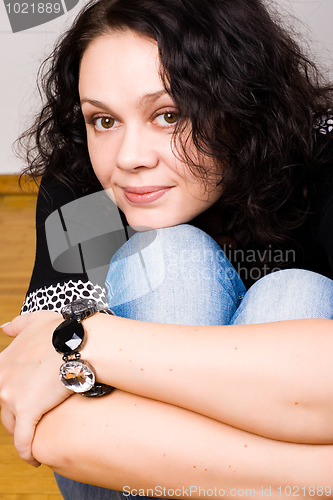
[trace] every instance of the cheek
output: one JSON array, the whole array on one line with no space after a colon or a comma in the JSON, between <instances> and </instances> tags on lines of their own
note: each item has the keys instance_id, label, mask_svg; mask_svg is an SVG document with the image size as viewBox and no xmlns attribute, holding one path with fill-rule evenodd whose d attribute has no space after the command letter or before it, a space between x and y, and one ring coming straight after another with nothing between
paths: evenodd
<instances>
[{"instance_id":1,"label":"cheek","mask_svg":"<svg viewBox=\"0 0 333 500\"><path fill-rule=\"evenodd\" d=\"M103 141L93 140L88 138L87 142L88 146L88 150L91 163L96 176L101 182L108 177L111 172L113 163L111 153L107 149Z\"/></svg>"}]
</instances>

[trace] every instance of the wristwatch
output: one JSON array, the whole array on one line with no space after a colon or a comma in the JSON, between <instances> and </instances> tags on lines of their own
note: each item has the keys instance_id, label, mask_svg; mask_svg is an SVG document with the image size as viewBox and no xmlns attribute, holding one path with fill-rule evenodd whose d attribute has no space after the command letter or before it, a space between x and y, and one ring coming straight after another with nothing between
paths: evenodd
<instances>
[{"instance_id":1,"label":"wristwatch","mask_svg":"<svg viewBox=\"0 0 333 500\"><path fill-rule=\"evenodd\" d=\"M56 351L63 354L64 364L61 365L59 374L61 382L70 390L88 397L99 397L110 393L114 388L110 386L96 382L95 372L92 366L86 361L81 359L79 350L84 346L85 336L83 321L89 317L97 313L114 314L110 309L99 309L97 303L92 299L81 298L64 306L61 312L63 316L64 320L53 332L52 342Z\"/></svg>"}]
</instances>

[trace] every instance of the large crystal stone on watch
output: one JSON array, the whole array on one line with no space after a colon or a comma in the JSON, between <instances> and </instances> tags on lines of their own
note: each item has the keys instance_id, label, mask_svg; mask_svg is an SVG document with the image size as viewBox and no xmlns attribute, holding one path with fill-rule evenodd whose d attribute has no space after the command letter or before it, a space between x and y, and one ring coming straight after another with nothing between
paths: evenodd
<instances>
[{"instance_id":1,"label":"large crystal stone on watch","mask_svg":"<svg viewBox=\"0 0 333 500\"><path fill-rule=\"evenodd\" d=\"M83 393L89 390L94 386L95 382L95 375L93 370L89 363L85 361L81 360L74 360L64 363L60 368L60 378L64 385L69 389L75 392L79 393Z\"/></svg>"},{"instance_id":2,"label":"large crystal stone on watch","mask_svg":"<svg viewBox=\"0 0 333 500\"><path fill-rule=\"evenodd\" d=\"M81 345L83 341L85 332L82 324L75 319L69 319L62 322L54 331L52 341L54 347L57 351L66 355L76 352Z\"/></svg>"}]
</instances>

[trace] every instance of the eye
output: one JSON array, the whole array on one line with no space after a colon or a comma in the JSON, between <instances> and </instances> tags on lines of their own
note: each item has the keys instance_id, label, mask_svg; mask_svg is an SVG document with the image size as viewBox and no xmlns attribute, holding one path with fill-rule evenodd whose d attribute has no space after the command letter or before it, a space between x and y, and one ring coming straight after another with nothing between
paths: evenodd
<instances>
[{"instance_id":1,"label":"eye","mask_svg":"<svg viewBox=\"0 0 333 500\"><path fill-rule=\"evenodd\" d=\"M101 116L103 117L98 117L94 119L94 125L97 131L105 131L113 129L118 123L116 120L111 117L107 116Z\"/></svg>"},{"instance_id":2,"label":"eye","mask_svg":"<svg viewBox=\"0 0 333 500\"><path fill-rule=\"evenodd\" d=\"M179 115L177 112L169 111L164 113L163 113L156 116L155 121L157 121L158 125L162 127L169 127L175 125L179 119Z\"/></svg>"}]
</instances>

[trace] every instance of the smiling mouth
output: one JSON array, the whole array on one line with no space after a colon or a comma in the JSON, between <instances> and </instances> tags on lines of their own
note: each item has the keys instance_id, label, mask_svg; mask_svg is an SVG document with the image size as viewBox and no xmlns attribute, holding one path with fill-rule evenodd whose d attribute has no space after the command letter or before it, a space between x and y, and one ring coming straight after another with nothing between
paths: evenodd
<instances>
[{"instance_id":1,"label":"smiling mouth","mask_svg":"<svg viewBox=\"0 0 333 500\"><path fill-rule=\"evenodd\" d=\"M145 204L152 203L159 199L172 189L172 187L164 186L145 186L141 187L127 187L123 188L124 194L128 201L134 204Z\"/></svg>"}]
</instances>

